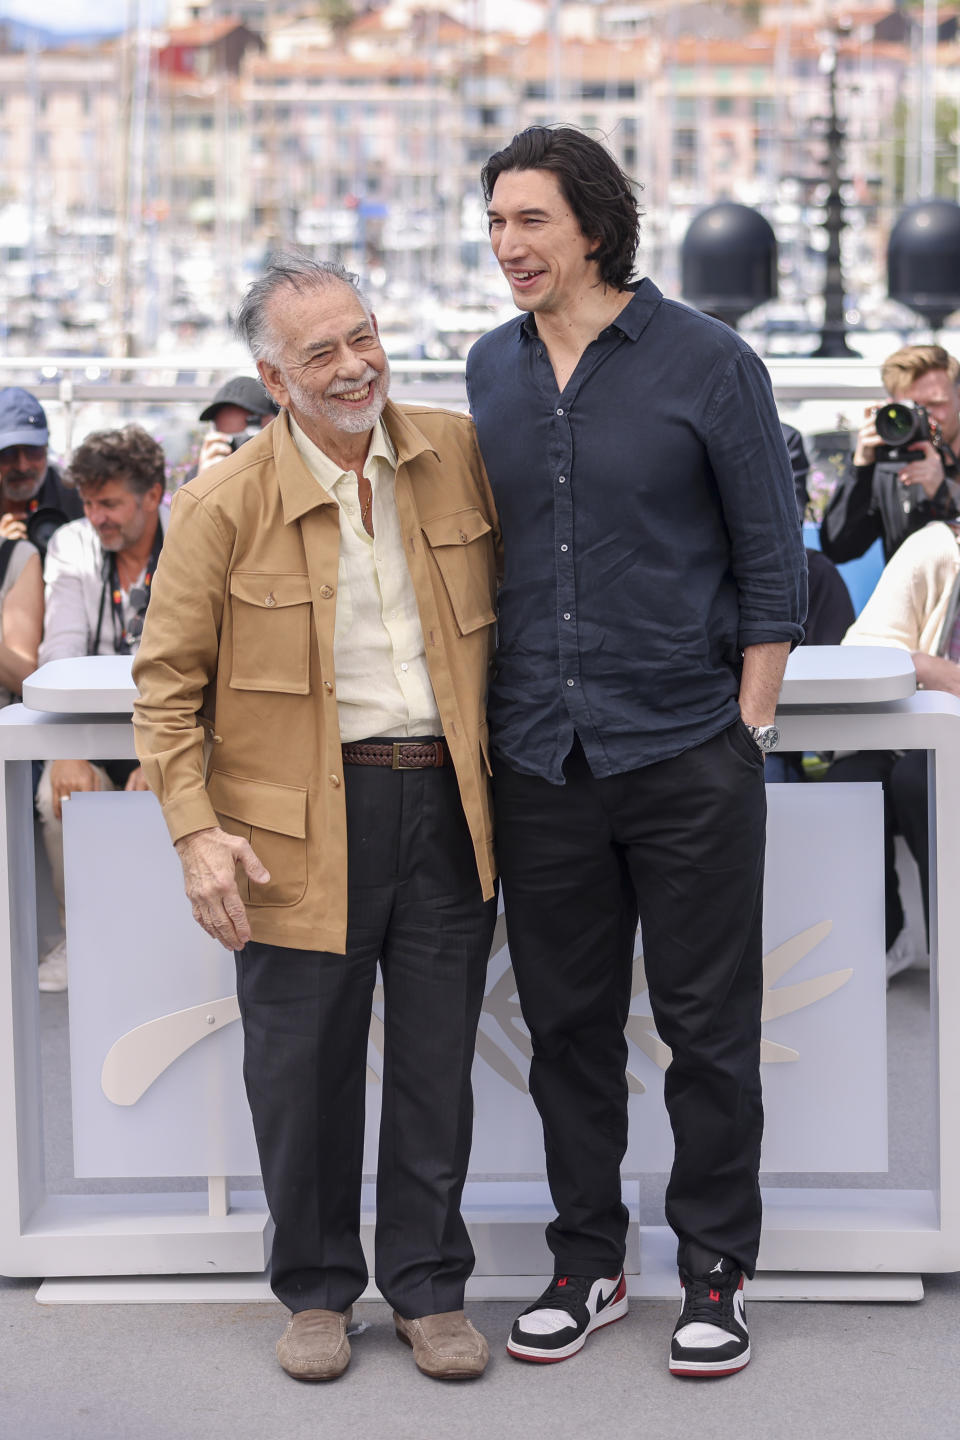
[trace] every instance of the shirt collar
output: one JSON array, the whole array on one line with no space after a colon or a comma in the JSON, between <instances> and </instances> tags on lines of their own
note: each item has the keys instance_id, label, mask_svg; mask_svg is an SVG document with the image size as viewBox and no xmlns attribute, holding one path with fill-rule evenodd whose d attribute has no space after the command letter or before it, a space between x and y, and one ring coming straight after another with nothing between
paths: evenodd
<instances>
[{"instance_id":1,"label":"shirt collar","mask_svg":"<svg viewBox=\"0 0 960 1440\"><path fill-rule=\"evenodd\" d=\"M634 341L638 339L664 297L657 287L649 278L644 278L640 282L623 287L634 292L632 298L612 322L610 328L618 329L628 339ZM534 312L527 312L521 319L517 338L539 339Z\"/></svg>"},{"instance_id":2,"label":"shirt collar","mask_svg":"<svg viewBox=\"0 0 960 1440\"><path fill-rule=\"evenodd\" d=\"M326 492L332 496L338 483L345 473L324 451L317 446L297 423L293 417L288 414L290 430L295 445L309 471ZM362 473L372 478L378 461L384 462L393 472L397 468L397 454L382 419L378 418L372 432L367 456Z\"/></svg>"}]
</instances>

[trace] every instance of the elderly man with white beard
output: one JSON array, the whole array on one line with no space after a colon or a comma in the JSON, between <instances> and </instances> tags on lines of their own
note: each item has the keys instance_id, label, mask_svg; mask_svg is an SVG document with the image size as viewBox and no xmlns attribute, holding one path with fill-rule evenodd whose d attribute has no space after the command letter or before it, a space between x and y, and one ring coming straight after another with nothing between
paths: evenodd
<instances>
[{"instance_id":1,"label":"elderly man with white beard","mask_svg":"<svg viewBox=\"0 0 960 1440\"><path fill-rule=\"evenodd\" d=\"M137 746L148 782L161 800L197 923L236 954L245 1074L268 1203L276 1225L270 1283L293 1316L277 1348L279 1363L295 1379L326 1380L342 1375L351 1356L346 1326L369 1278L359 1239L368 1032L378 962L383 977L385 1031L375 1247L375 1279L421 1372L457 1380L482 1375L489 1350L461 1308L474 1256L460 1210L472 1131L471 1063L496 912L484 704L494 625L496 518L469 418L388 401L389 369L370 308L343 267L292 254L276 256L242 302L238 324L281 415L228 459L208 468L177 494L135 671Z\"/></svg>"}]
</instances>

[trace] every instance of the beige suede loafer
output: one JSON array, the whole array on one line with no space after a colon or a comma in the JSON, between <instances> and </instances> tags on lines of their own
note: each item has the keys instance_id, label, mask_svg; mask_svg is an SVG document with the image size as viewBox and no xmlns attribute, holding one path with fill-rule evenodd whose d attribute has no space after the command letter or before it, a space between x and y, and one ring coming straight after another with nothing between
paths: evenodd
<instances>
[{"instance_id":1,"label":"beige suede loafer","mask_svg":"<svg viewBox=\"0 0 960 1440\"><path fill-rule=\"evenodd\" d=\"M460 1310L432 1315L406 1321L395 1311L393 1316L398 1338L413 1349L414 1361L422 1373L437 1379L473 1379L482 1375L489 1359L489 1348L486 1340Z\"/></svg>"},{"instance_id":2,"label":"beige suede loafer","mask_svg":"<svg viewBox=\"0 0 960 1440\"><path fill-rule=\"evenodd\" d=\"M352 1308L343 1313L324 1309L311 1309L293 1314L282 1337L277 1343L276 1352L279 1363L288 1374L297 1379L315 1381L336 1379L345 1371L350 1359L351 1349L346 1332L352 1313Z\"/></svg>"}]
</instances>

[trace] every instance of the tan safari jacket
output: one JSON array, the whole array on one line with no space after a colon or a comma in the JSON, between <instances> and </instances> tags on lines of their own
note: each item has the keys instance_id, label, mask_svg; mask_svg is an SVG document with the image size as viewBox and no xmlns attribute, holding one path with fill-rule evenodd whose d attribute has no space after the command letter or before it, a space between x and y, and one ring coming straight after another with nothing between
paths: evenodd
<instances>
[{"instance_id":1,"label":"tan safari jacket","mask_svg":"<svg viewBox=\"0 0 960 1440\"><path fill-rule=\"evenodd\" d=\"M133 674L140 693L133 710L137 751L173 839L215 824L248 840L272 876L262 887L237 872L255 940L292 947L344 952L347 926L347 836L333 653L339 549L339 507L305 468L284 414L225 461L185 485L176 495ZM484 897L492 897L494 878L485 699L494 632L496 515L470 419L450 412L388 403L383 416L398 456L396 502L423 629L428 667L473 841Z\"/></svg>"}]
</instances>

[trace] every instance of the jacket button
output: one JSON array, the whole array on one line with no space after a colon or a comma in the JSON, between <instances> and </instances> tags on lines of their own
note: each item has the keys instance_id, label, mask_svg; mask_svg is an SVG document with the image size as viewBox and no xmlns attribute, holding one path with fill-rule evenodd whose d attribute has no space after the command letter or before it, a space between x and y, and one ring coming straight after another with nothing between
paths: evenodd
<instances>
[{"instance_id":1,"label":"jacket button","mask_svg":"<svg viewBox=\"0 0 960 1440\"><path fill-rule=\"evenodd\" d=\"M265 606L269 607L273 607L277 604L274 594L271 592L266 595L264 602Z\"/></svg>"},{"instance_id":2,"label":"jacket button","mask_svg":"<svg viewBox=\"0 0 960 1440\"><path fill-rule=\"evenodd\" d=\"M325 599L331 598L334 594L333 588L328 585L323 585L319 591L320 596Z\"/></svg>"},{"instance_id":3,"label":"jacket button","mask_svg":"<svg viewBox=\"0 0 960 1440\"><path fill-rule=\"evenodd\" d=\"M329 694L333 694L333 684L328 681L324 681L324 690Z\"/></svg>"},{"instance_id":4,"label":"jacket button","mask_svg":"<svg viewBox=\"0 0 960 1440\"><path fill-rule=\"evenodd\" d=\"M341 784L340 778L335 774L330 774L329 779L330 783L333 788L339 788Z\"/></svg>"},{"instance_id":5,"label":"jacket button","mask_svg":"<svg viewBox=\"0 0 960 1440\"><path fill-rule=\"evenodd\" d=\"M461 543L467 543L467 535L461 530L459 533L459 539Z\"/></svg>"}]
</instances>

